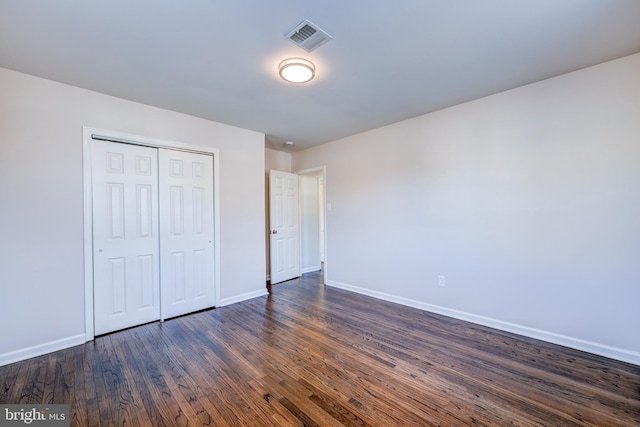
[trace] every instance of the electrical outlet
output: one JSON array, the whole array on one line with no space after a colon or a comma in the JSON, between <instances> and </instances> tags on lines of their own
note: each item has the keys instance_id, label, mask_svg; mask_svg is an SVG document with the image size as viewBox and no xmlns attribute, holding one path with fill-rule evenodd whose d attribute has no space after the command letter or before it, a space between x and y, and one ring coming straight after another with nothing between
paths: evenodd
<instances>
[{"instance_id":1,"label":"electrical outlet","mask_svg":"<svg viewBox=\"0 0 640 427\"><path fill-rule=\"evenodd\" d=\"M438 286L443 287L447 286L446 285L446 280L445 276L441 275L439 275L438 278Z\"/></svg>"}]
</instances>

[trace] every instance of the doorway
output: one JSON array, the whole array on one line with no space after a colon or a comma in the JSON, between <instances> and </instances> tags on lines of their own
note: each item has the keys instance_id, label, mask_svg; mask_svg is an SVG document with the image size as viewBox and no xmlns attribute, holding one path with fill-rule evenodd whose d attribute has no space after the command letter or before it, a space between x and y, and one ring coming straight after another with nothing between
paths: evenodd
<instances>
[{"instance_id":1,"label":"doorway","mask_svg":"<svg viewBox=\"0 0 640 427\"><path fill-rule=\"evenodd\" d=\"M296 247L295 254L289 250L289 264L294 263L297 273L290 277L297 277L301 274L320 270L326 278L328 267L328 255L326 234L326 213L327 209L326 196L326 168L322 166L290 173L279 171L273 169L267 174L268 182L266 186L267 196L267 256L267 288L271 293L271 285L277 283L281 280L274 276L274 272L278 269L273 265L278 263L279 253L274 250L274 235L280 237L281 233L277 227L277 211L274 198L278 190L271 188L274 184L272 175L276 173L284 177L290 177L295 184L295 207L291 206L296 213Z\"/></svg>"},{"instance_id":2,"label":"doorway","mask_svg":"<svg viewBox=\"0 0 640 427\"><path fill-rule=\"evenodd\" d=\"M298 171L300 192L300 210L301 274L322 270L326 274L326 224L325 181L325 167L319 167Z\"/></svg>"}]
</instances>

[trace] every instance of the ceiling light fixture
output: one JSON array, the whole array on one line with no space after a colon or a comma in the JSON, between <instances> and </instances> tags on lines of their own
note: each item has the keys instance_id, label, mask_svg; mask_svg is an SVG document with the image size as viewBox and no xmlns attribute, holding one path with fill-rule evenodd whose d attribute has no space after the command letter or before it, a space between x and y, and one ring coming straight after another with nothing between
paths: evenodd
<instances>
[{"instance_id":1,"label":"ceiling light fixture","mask_svg":"<svg viewBox=\"0 0 640 427\"><path fill-rule=\"evenodd\" d=\"M294 83L304 83L310 81L315 75L315 68L314 64L307 60L300 58L288 58L281 62L278 67L280 76L286 81Z\"/></svg>"}]
</instances>

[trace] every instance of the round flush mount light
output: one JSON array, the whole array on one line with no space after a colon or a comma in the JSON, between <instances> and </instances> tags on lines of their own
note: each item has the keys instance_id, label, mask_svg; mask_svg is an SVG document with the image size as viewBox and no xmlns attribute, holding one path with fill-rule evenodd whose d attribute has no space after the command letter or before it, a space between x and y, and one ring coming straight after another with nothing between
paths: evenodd
<instances>
[{"instance_id":1,"label":"round flush mount light","mask_svg":"<svg viewBox=\"0 0 640 427\"><path fill-rule=\"evenodd\" d=\"M300 58L290 58L282 61L279 65L279 74L286 81L294 83L304 83L310 81L315 75L315 68L314 64L307 60Z\"/></svg>"}]
</instances>

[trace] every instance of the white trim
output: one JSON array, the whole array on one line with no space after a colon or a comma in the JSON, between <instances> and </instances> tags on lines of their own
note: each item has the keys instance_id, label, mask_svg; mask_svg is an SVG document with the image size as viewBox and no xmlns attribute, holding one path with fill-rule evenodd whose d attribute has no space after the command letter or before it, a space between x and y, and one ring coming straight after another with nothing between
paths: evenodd
<instances>
[{"instance_id":1,"label":"white trim","mask_svg":"<svg viewBox=\"0 0 640 427\"><path fill-rule=\"evenodd\" d=\"M250 292L221 300L218 307L222 307L255 298L264 296L269 295L268 291L266 289Z\"/></svg>"},{"instance_id":2,"label":"white trim","mask_svg":"<svg viewBox=\"0 0 640 427\"><path fill-rule=\"evenodd\" d=\"M373 297L379 299L462 320L536 339L625 362L640 366L640 353L633 351L584 340L551 332L528 327L478 315L405 298L325 279L326 285Z\"/></svg>"},{"instance_id":3,"label":"white trim","mask_svg":"<svg viewBox=\"0 0 640 427\"><path fill-rule=\"evenodd\" d=\"M83 216L84 220L83 237L84 277L85 303L85 340L89 341L94 339L94 315L93 274L93 237L92 233L93 229L92 200L92 168L91 135L93 130L83 126L83 189L84 195Z\"/></svg>"},{"instance_id":4,"label":"white trim","mask_svg":"<svg viewBox=\"0 0 640 427\"><path fill-rule=\"evenodd\" d=\"M57 340L10 352L2 354L0 354L0 366L6 365L60 350L83 344L87 341L84 334L77 335Z\"/></svg>"},{"instance_id":5,"label":"white trim","mask_svg":"<svg viewBox=\"0 0 640 427\"><path fill-rule=\"evenodd\" d=\"M321 266L319 265L317 266L308 267L306 268L301 270L301 274L309 273L312 272L319 271L321 270Z\"/></svg>"},{"instance_id":6,"label":"white trim","mask_svg":"<svg viewBox=\"0 0 640 427\"><path fill-rule=\"evenodd\" d=\"M219 199L220 189L219 177L220 162L218 149L152 138L83 126L83 178L84 204L83 208L84 222L84 278L85 300L85 341L90 341L94 339L93 282L93 262L92 183L91 141L93 135L116 141L141 145L156 148L176 149L200 153L211 154L213 158L214 200L214 263L215 297L214 306L218 306L220 299L220 205Z\"/></svg>"},{"instance_id":7,"label":"white trim","mask_svg":"<svg viewBox=\"0 0 640 427\"><path fill-rule=\"evenodd\" d=\"M300 170L293 172L299 175L315 173L316 172L323 172L323 174L324 174L326 170L326 166L320 166L316 167Z\"/></svg>"}]
</instances>

